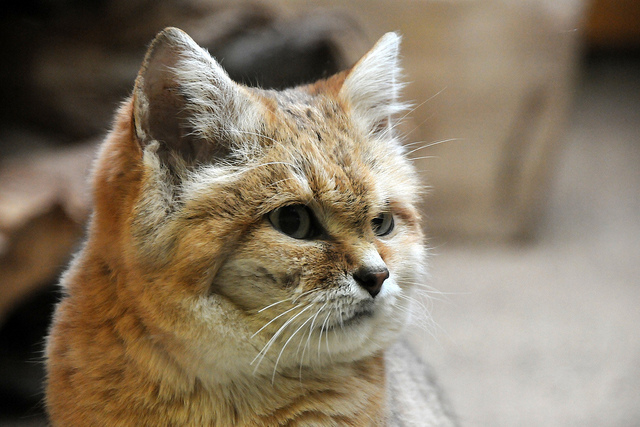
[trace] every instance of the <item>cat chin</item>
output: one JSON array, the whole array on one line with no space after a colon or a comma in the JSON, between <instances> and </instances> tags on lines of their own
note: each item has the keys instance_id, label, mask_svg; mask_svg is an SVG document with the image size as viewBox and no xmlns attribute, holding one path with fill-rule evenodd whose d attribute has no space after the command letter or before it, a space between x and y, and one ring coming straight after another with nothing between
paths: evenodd
<instances>
[{"instance_id":1,"label":"cat chin","mask_svg":"<svg viewBox=\"0 0 640 427\"><path fill-rule=\"evenodd\" d=\"M380 307L371 314L364 317L350 319L344 323L343 327L335 328L334 340L330 340L330 346L331 350L328 355L334 361L337 355L342 355L348 360L355 360L372 355L386 348L397 339L398 335L404 327L406 320L403 316L384 309L384 307Z\"/></svg>"},{"instance_id":2,"label":"cat chin","mask_svg":"<svg viewBox=\"0 0 640 427\"><path fill-rule=\"evenodd\" d=\"M297 366L301 364L304 366L324 368L336 363L346 363L370 357L389 347L392 343L398 339L399 334L404 328L407 321L406 316L399 314L393 304L388 301L385 303L379 302L374 309L355 314L348 319L343 319L342 322L325 327L318 327L314 333L311 340L313 344L307 356L302 361L299 356L290 361Z\"/></svg>"}]
</instances>

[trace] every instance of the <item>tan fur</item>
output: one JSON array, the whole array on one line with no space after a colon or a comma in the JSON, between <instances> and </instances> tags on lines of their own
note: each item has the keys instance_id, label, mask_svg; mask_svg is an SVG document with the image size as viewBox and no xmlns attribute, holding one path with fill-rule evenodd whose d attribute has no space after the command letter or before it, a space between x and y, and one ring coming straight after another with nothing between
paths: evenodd
<instances>
[{"instance_id":1,"label":"tan fur","mask_svg":"<svg viewBox=\"0 0 640 427\"><path fill-rule=\"evenodd\" d=\"M405 324L413 284L423 279L424 248L415 205L419 184L394 135L390 118L396 107L397 89L366 87L370 71L360 63L385 61L379 67L396 66L398 36L389 36L352 70L312 85L280 92L246 88L231 82L221 69L182 32L168 28L152 44L131 97L118 112L115 126L100 150L93 177L95 207L86 243L62 279L65 295L57 308L47 347L48 364L47 405L53 425L78 426L342 425L355 426L385 425L388 414L383 353ZM274 229L265 216L281 206L298 203L310 207L326 233L317 239L296 240ZM382 263L391 271L379 295L372 299L351 277L363 265ZM396 226L391 235L378 238L371 229L371 220L387 209L394 214ZM373 306L371 316L348 324L357 304ZM352 96L365 92L389 108ZM177 128L165 121L179 120Z\"/></svg>"}]
</instances>

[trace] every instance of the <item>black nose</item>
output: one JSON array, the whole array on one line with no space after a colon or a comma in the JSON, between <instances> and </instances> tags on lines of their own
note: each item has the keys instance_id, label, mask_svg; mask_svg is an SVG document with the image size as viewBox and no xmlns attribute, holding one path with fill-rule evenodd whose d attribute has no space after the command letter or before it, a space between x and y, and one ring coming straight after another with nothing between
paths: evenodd
<instances>
[{"instance_id":1,"label":"black nose","mask_svg":"<svg viewBox=\"0 0 640 427\"><path fill-rule=\"evenodd\" d=\"M371 268L362 268L355 272L353 276L357 283L363 288L374 298L380 291L384 282L389 276L389 270L384 266L382 269L378 268L373 269Z\"/></svg>"}]
</instances>

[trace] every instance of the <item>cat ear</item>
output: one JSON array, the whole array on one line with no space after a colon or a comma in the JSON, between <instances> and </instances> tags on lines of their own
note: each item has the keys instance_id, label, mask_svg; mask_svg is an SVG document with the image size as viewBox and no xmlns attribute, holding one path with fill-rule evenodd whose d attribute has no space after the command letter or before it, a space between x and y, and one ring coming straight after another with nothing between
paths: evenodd
<instances>
[{"instance_id":1,"label":"cat ear","mask_svg":"<svg viewBox=\"0 0 640 427\"><path fill-rule=\"evenodd\" d=\"M407 107L399 101L399 92L403 85L400 81L401 70L399 64L399 55L400 35L392 32L385 34L368 53L361 58L348 73L339 93L351 106L354 116L366 132L373 134L391 131L393 127L392 120L393 116Z\"/></svg>"},{"instance_id":2,"label":"cat ear","mask_svg":"<svg viewBox=\"0 0 640 427\"><path fill-rule=\"evenodd\" d=\"M219 64L184 32L175 28L167 28L157 35L148 50L137 78L133 94L135 131L142 148L156 142L160 153L176 155L188 163L207 161L227 155L229 151L231 136L242 127L242 123L251 122L251 114L257 114L257 104L250 99L245 89L231 80Z\"/></svg>"}]
</instances>

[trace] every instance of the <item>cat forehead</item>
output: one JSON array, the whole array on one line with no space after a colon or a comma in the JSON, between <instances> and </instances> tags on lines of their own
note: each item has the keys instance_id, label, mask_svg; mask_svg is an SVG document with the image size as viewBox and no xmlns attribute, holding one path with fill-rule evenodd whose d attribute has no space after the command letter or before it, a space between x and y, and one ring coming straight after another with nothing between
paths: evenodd
<instances>
[{"instance_id":1,"label":"cat forehead","mask_svg":"<svg viewBox=\"0 0 640 427\"><path fill-rule=\"evenodd\" d=\"M214 164L204 168L205 172L195 180L197 187L217 188L221 185L258 190L257 194L246 194L243 198L265 198L272 206L295 202L317 203L333 211L357 211L363 214L370 209L380 209L390 200L401 200L413 177L399 150L397 141L374 138L355 127L347 106L334 94L315 84L281 91L247 88L253 99L264 106L263 113L250 122L253 129L236 134L236 147L246 146L244 161L228 169Z\"/></svg>"},{"instance_id":2,"label":"cat forehead","mask_svg":"<svg viewBox=\"0 0 640 427\"><path fill-rule=\"evenodd\" d=\"M293 89L282 92L271 92L265 103L270 104L271 114L266 116L261 131L266 133L275 155L281 155L311 170L336 167L348 172L355 168L365 168L375 163L375 158L389 150L380 142L357 130L350 117L348 111L340 100L323 94L311 94L302 89Z\"/></svg>"},{"instance_id":3,"label":"cat forehead","mask_svg":"<svg viewBox=\"0 0 640 427\"><path fill-rule=\"evenodd\" d=\"M260 94L261 102L269 109L269 114L264 115L257 131L267 136L266 146L275 143L274 150L277 154L279 148L283 151L282 155L291 156L299 161L320 162L324 160L333 165L341 165L345 167L353 167L363 161L372 160L376 151L383 152L387 150L379 141L375 141L355 126L347 106L337 97L324 93L310 93L309 87L301 87L280 92L272 91Z\"/></svg>"},{"instance_id":4,"label":"cat forehead","mask_svg":"<svg viewBox=\"0 0 640 427\"><path fill-rule=\"evenodd\" d=\"M279 91L256 91L262 104L273 113L272 118L276 126L281 125L280 120L296 125L299 130L321 127L326 127L339 119L342 123L348 118L341 100L329 93L312 93L307 86Z\"/></svg>"}]
</instances>

